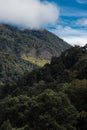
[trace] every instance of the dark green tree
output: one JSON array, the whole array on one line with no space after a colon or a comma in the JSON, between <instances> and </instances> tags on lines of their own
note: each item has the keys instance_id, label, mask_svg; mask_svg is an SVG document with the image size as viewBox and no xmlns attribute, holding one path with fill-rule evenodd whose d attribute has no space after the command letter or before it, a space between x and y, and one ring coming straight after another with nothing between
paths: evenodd
<instances>
[{"instance_id":1,"label":"dark green tree","mask_svg":"<svg viewBox=\"0 0 87 130\"><path fill-rule=\"evenodd\" d=\"M54 91L49 89L50 90L46 90L42 93L36 97L35 96L35 101L32 100L32 101L29 113L27 114L28 116L28 120L30 124L31 128L33 128L33 130L45 130L43 129L50 130L64 130L70 127L72 127L73 129L74 130L74 129L73 125L76 123L77 113L76 109L71 104L69 100L65 94L63 93L59 93L59 94L55 92Z\"/></svg>"},{"instance_id":2,"label":"dark green tree","mask_svg":"<svg viewBox=\"0 0 87 130\"><path fill-rule=\"evenodd\" d=\"M0 128L0 130L12 130L12 127L9 120L5 121L4 121Z\"/></svg>"}]
</instances>

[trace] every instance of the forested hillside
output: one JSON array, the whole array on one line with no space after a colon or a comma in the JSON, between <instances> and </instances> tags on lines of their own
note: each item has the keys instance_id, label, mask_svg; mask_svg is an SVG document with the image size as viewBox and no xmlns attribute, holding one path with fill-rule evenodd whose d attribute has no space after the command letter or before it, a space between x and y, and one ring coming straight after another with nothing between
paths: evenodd
<instances>
[{"instance_id":1,"label":"forested hillside","mask_svg":"<svg viewBox=\"0 0 87 130\"><path fill-rule=\"evenodd\" d=\"M12 82L20 77L24 72L29 71L29 72L35 68L40 67L42 67L44 64L49 63L52 56L58 56L62 53L61 52L69 48L70 46L69 44L65 42L61 39L53 34L46 30L31 30L20 28L22 29L12 26L8 25L0 24L0 81L3 85L4 82Z\"/></svg>"},{"instance_id":2,"label":"forested hillside","mask_svg":"<svg viewBox=\"0 0 87 130\"><path fill-rule=\"evenodd\" d=\"M13 84L7 84L3 86L0 86L0 130L53 130L86 130L87 128L87 45L83 47L76 46L72 47L64 52L58 57L53 57L51 60L51 64L47 63L44 67L33 70L31 73L27 73L16 82L12 85Z\"/></svg>"}]
</instances>

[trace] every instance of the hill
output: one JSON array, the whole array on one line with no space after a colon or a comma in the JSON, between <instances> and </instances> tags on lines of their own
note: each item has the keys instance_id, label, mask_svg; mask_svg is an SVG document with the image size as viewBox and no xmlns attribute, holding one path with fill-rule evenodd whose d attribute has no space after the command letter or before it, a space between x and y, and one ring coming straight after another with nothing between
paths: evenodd
<instances>
[{"instance_id":1,"label":"hill","mask_svg":"<svg viewBox=\"0 0 87 130\"><path fill-rule=\"evenodd\" d=\"M8 25L1 24L0 27L0 80L2 84L5 82L10 82L14 80L26 71L30 71L34 68L40 67L44 65L45 63L49 63L52 56L58 56L62 53L61 52L69 48L71 46L65 42L61 39L50 32L46 30L36 30L20 29L16 27Z\"/></svg>"},{"instance_id":2,"label":"hill","mask_svg":"<svg viewBox=\"0 0 87 130\"><path fill-rule=\"evenodd\" d=\"M8 130L7 129L7 128L11 130L14 128L14 130L46 130L86 130L87 128L87 45L83 47L76 46L69 49L64 52L58 57L53 57L50 64L46 64L44 67L34 70L30 73L27 73L13 85L7 84L9 85L0 86L0 126L1 130L4 129Z\"/></svg>"}]
</instances>

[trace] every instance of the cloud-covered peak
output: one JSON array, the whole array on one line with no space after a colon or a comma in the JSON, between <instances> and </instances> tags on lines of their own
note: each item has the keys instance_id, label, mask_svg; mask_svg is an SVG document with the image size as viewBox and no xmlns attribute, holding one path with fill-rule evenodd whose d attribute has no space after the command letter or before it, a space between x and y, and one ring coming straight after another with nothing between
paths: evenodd
<instances>
[{"instance_id":1,"label":"cloud-covered peak","mask_svg":"<svg viewBox=\"0 0 87 130\"><path fill-rule=\"evenodd\" d=\"M9 23L19 25L23 25L25 27L31 28L31 29L35 28L36 29L41 28L49 24L55 24L56 20L57 21L59 14L59 10L56 4L45 1L41 2L40 0L0 0L0 22Z\"/></svg>"}]
</instances>

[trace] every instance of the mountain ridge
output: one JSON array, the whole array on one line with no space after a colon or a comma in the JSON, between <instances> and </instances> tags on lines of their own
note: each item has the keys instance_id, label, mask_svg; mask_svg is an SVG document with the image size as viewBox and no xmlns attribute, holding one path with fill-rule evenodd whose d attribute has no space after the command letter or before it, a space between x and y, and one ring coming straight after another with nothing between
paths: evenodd
<instances>
[{"instance_id":1,"label":"mountain ridge","mask_svg":"<svg viewBox=\"0 0 87 130\"><path fill-rule=\"evenodd\" d=\"M22 29L15 27L16 26L4 25L2 24L0 27L0 39L2 34L4 39L5 37L5 39L8 38L7 40L10 39L8 40L13 41L15 40L16 42L19 43L21 42L19 41L16 41L17 39L16 38L14 39L15 35L20 39L21 37L22 35L24 39L24 35L25 36L26 36L25 38L30 38L26 40L30 40L34 39L32 40L38 40L39 38L40 42L39 43L40 45L37 45L40 47L41 44L43 45L43 44L47 45L45 44L51 45L51 43L53 48L55 44L55 46L56 46L59 52L55 53L53 53L58 55L58 53L60 54L62 50L63 52L65 48L66 49L71 46L72 45L70 45L66 42L64 41L60 38L54 34L50 32L47 30L36 30ZM36 47L37 47L36 44L35 42L34 46L35 46ZM22 41L25 43L26 45L26 41ZM21 34L21 36L19 35Z\"/></svg>"},{"instance_id":2,"label":"mountain ridge","mask_svg":"<svg viewBox=\"0 0 87 130\"><path fill-rule=\"evenodd\" d=\"M10 77L8 78L13 77L12 75L14 74L11 74L16 72L16 75L21 73L22 74L26 71L30 71L38 66L42 67L45 63L49 63L50 60L52 56L58 56L60 55L62 51L64 51L69 48L70 48L70 45L50 32L46 30L37 30L21 29L17 28L17 27L4 24L1 24L0 27L0 61L1 59L0 68L1 74L0 78L2 78L2 76L4 81L4 77ZM12 69L11 73L8 74L7 72L11 72L9 71L10 67ZM22 65L21 66L21 67L18 66ZM40 64L38 63L41 62ZM6 67L1 67L4 66Z\"/></svg>"}]
</instances>

